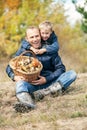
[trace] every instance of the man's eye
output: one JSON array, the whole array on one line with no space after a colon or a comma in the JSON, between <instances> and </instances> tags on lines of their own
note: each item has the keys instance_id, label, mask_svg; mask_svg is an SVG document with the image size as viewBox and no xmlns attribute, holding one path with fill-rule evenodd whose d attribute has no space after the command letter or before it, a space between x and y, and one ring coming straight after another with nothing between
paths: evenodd
<instances>
[{"instance_id":1,"label":"man's eye","mask_svg":"<svg viewBox=\"0 0 87 130\"><path fill-rule=\"evenodd\" d=\"M34 37L29 37L32 39Z\"/></svg>"},{"instance_id":2,"label":"man's eye","mask_svg":"<svg viewBox=\"0 0 87 130\"><path fill-rule=\"evenodd\" d=\"M37 34L36 37L39 37Z\"/></svg>"}]
</instances>

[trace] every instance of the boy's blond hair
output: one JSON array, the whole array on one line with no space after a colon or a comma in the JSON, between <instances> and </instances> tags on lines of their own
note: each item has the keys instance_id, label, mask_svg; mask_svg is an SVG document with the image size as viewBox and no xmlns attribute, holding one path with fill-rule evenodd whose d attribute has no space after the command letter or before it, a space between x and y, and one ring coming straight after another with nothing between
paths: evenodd
<instances>
[{"instance_id":1,"label":"boy's blond hair","mask_svg":"<svg viewBox=\"0 0 87 130\"><path fill-rule=\"evenodd\" d=\"M39 24L39 29L44 29L48 30L53 31L53 26L51 22L47 21L43 21L43 22Z\"/></svg>"}]
</instances>

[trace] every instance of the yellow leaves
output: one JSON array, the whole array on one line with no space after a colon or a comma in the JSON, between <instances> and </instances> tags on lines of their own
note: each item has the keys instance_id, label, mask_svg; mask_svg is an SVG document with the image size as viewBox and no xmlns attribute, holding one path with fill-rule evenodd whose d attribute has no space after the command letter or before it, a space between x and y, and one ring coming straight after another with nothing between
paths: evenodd
<instances>
[{"instance_id":1,"label":"yellow leaves","mask_svg":"<svg viewBox=\"0 0 87 130\"><path fill-rule=\"evenodd\" d=\"M9 39L8 41L6 38L5 42L6 44L10 44L11 43Z\"/></svg>"},{"instance_id":2,"label":"yellow leaves","mask_svg":"<svg viewBox=\"0 0 87 130\"><path fill-rule=\"evenodd\" d=\"M5 20L4 15L0 20L0 28L1 32L2 30L5 26Z\"/></svg>"},{"instance_id":3,"label":"yellow leaves","mask_svg":"<svg viewBox=\"0 0 87 130\"><path fill-rule=\"evenodd\" d=\"M21 2L21 0L5 0L5 2L6 6L10 9L16 9L20 6Z\"/></svg>"},{"instance_id":4,"label":"yellow leaves","mask_svg":"<svg viewBox=\"0 0 87 130\"><path fill-rule=\"evenodd\" d=\"M11 40L6 40L6 43L4 47L6 48L4 48L7 55L10 55L16 52L18 48L19 44L17 42L9 41Z\"/></svg>"},{"instance_id":5,"label":"yellow leaves","mask_svg":"<svg viewBox=\"0 0 87 130\"><path fill-rule=\"evenodd\" d=\"M0 29L3 29L4 28L4 24L2 23L0 23Z\"/></svg>"},{"instance_id":6,"label":"yellow leaves","mask_svg":"<svg viewBox=\"0 0 87 130\"><path fill-rule=\"evenodd\" d=\"M16 36L12 36L11 39L11 40L16 41L17 41L17 42L21 40L21 39L20 35L14 35Z\"/></svg>"}]
</instances>

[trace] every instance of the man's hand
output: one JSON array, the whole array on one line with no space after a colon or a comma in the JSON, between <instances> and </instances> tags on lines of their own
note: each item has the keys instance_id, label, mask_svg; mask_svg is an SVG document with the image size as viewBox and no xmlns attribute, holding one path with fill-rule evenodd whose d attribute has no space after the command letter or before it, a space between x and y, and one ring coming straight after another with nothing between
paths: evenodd
<instances>
[{"instance_id":1,"label":"man's hand","mask_svg":"<svg viewBox=\"0 0 87 130\"><path fill-rule=\"evenodd\" d=\"M18 81L22 80L27 81L23 76L14 76L14 80L17 81Z\"/></svg>"},{"instance_id":2,"label":"man's hand","mask_svg":"<svg viewBox=\"0 0 87 130\"><path fill-rule=\"evenodd\" d=\"M31 82L32 85L41 85L46 83L46 78L42 76L39 76L39 79Z\"/></svg>"}]
</instances>

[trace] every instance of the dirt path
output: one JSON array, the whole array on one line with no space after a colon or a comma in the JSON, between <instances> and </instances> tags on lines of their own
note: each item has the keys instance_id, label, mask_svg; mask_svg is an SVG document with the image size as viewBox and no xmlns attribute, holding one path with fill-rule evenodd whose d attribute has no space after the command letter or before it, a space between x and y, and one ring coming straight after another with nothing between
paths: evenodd
<instances>
[{"instance_id":1,"label":"dirt path","mask_svg":"<svg viewBox=\"0 0 87 130\"><path fill-rule=\"evenodd\" d=\"M15 83L10 80L5 73L6 63L2 62L2 64L0 64L1 71L0 72L0 130L77 130L75 129L82 130L87 130L87 73L78 74L77 77L77 79L71 86L63 96L58 96L60 97L53 98L49 96L45 97L45 99L40 102L36 102L37 106L36 110L35 110L28 113L19 114L21 113L16 113L13 108L13 105L17 100L15 96Z\"/></svg>"}]
</instances>

